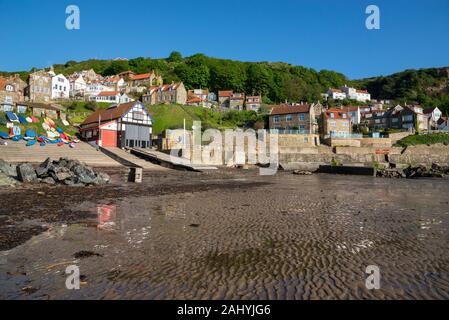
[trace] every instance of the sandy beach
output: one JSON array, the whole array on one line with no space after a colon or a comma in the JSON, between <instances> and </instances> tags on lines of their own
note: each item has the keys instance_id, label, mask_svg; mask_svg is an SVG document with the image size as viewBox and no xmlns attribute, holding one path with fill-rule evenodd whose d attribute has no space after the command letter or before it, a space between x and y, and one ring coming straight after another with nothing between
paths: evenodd
<instances>
[{"instance_id":1,"label":"sandy beach","mask_svg":"<svg viewBox=\"0 0 449 320\"><path fill-rule=\"evenodd\" d=\"M401 180L319 174L308 176L296 176L284 171L269 177L259 176L257 170L232 170L203 173L170 171L145 173L142 185L125 183L125 171L109 169L113 181L112 185L84 188L62 187L18 187L14 189L1 189L0 232L0 299L411 299L449 299L449 202L448 197L449 183L447 179ZM80 267L81 290L68 290L65 285L66 278L65 269L69 264ZM378 265L381 275L381 290L367 290L365 268L370 265Z\"/></svg>"}]
</instances>

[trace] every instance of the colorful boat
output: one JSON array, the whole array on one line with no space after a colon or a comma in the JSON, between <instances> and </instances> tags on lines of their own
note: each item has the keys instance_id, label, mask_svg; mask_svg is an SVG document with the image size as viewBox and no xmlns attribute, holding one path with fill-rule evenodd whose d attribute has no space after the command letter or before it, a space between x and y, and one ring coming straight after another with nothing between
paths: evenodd
<instances>
[{"instance_id":1,"label":"colorful boat","mask_svg":"<svg viewBox=\"0 0 449 320\"><path fill-rule=\"evenodd\" d=\"M19 120L16 114L10 111L8 111L5 113L8 120L12 122L19 122Z\"/></svg>"},{"instance_id":2,"label":"colorful boat","mask_svg":"<svg viewBox=\"0 0 449 320\"><path fill-rule=\"evenodd\" d=\"M13 136L11 139L11 140L16 142L22 140L23 138L23 136L21 135L15 135L17 136Z\"/></svg>"},{"instance_id":3,"label":"colorful boat","mask_svg":"<svg viewBox=\"0 0 449 320\"><path fill-rule=\"evenodd\" d=\"M10 135L4 132L0 132L0 138L5 139L9 139L10 137Z\"/></svg>"},{"instance_id":4,"label":"colorful boat","mask_svg":"<svg viewBox=\"0 0 449 320\"><path fill-rule=\"evenodd\" d=\"M28 122L24 116L20 114L19 114L18 118L20 123L23 124L28 124Z\"/></svg>"}]
</instances>

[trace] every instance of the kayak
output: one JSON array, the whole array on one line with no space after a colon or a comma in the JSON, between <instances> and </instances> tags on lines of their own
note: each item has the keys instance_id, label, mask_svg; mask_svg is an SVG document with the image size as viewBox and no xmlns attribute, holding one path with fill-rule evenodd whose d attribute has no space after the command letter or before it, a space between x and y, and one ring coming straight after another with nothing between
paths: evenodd
<instances>
[{"instance_id":1,"label":"kayak","mask_svg":"<svg viewBox=\"0 0 449 320\"><path fill-rule=\"evenodd\" d=\"M45 131L49 131L51 127L45 122L43 124L42 122L42 127Z\"/></svg>"},{"instance_id":2,"label":"kayak","mask_svg":"<svg viewBox=\"0 0 449 320\"><path fill-rule=\"evenodd\" d=\"M39 121L39 119L33 116L34 117L31 117L33 123L38 123Z\"/></svg>"},{"instance_id":3,"label":"kayak","mask_svg":"<svg viewBox=\"0 0 449 320\"><path fill-rule=\"evenodd\" d=\"M0 132L0 138L5 139L9 139L10 137L10 135L4 132Z\"/></svg>"},{"instance_id":4,"label":"kayak","mask_svg":"<svg viewBox=\"0 0 449 320\"><path fill-rule=\"evenodd\" d=\"M24 116L20 114L19 114L18 118L20 123L23 124L27 124L28 122Z\"/></svg>"},{"instance_id":5,"label":"kayak","mask_svg":"<svg viewBox=\"0 0 449 320\"><path fill-rule=\"evenodd\" d=\"M17 126L12 126L14 127L10 128L10 135L13 136L17 136L21 134L21 129Z\"/></svg>"},{"instance_id":6,"label":"kayak","mask_svg":"<svg viewBox=\"0 0 449 320\"><path fill-rule=\"evenodd\" d=\"M27 147L32 146L35 144L36 144L37 140L33 139L35 140L29 140L26 145Z\"/></svg>"},{"instance_id":7,"label":"kayak","mask_svg":"<svg viewBox=\"0 0 449 320\"><path fill-rule=\"evenodd\" d=\"M34 130L32 129L30 129L26 131L25 136L31 138L35 138L36 136L36 134Z\"/></svg>"},{"instance_id":8,"label":"kayak","mask_svg":"<svg viewBox=\"0 0 449 320\"><path fill-rule=\"evenodd\" d=\"M16 135L15 137L14 135L11 139L11 140L16 142L21 140L23 138L22 135Z\"/></svg>"},{"instance_id":9,"label":"kayak","mask_svg":"<svg viewBox=\"0 0 449 320\"><path fill-rule=\"evenodd\" d=\"M5 114L9 121L14 122L19 122L19 120L16 114L10 111L7 111Z\"/></svg>"},{"instance_id":10,"label":"kayak","mask_svg":"<svg viewBox=\"0 0 449 320\"><path fill-rule=\"evenodd\" d=\"M64 145L65 143L61 141L61 142L58 143L57 146L60 147Z\"/></svg>"},{"instance_id":11,"label":"kayak","mask_svg":"<svg viewBox=\"0 0 449 320\"><path fill-rule=\"evenodd\" d=\"M62 123L65 125L63 126L68 126L71 124L66 120L62 120Z\"/></svg>"},{"instance_id":12,"label":"kayak","mask_svg":"<svg viewBox=\"0 0 449 320\"><path fill-rule=\"evenodd\" d=\"M28 123L33 123L33 121L31 117L27 117L26 120Z\"/></svg>"},{"instance_id":13,"label":"kayak","mask_svg":"<svg viewBox=\"0 0 449 320\"><path fill-rule=\"evenodd\" d=\"M64 130L58 127L57 129L56 127L56 131L61 134L65 133L64 132Z\"/></svg>"},{"instance_id":14,"label":"kayak","mask_svg":"<svg viewBox=\"0 0 449 320\"><path fill-rule=\"evenodd\" d=\"M75 143L71 142L69 145L70 148L75 148Z\"/></svg>"}]
</instances>

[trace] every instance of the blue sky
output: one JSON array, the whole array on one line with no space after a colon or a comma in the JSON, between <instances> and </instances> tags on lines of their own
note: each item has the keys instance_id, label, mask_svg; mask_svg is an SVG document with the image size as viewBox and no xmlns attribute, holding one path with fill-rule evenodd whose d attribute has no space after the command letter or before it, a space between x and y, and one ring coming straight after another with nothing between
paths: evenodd
<instances>
[{"instance_id":1,"label":"blue sky","mask_svg":"<svg viewBox=\"0 0 449 320\"><path fill-rule=\"evenodd\" d=\"M32 67L46 67L54 63L64 63L69 60L82 60L90 58L106 59L120 57L132 58L140 56L156 58L168 56L171 51L178 50L185 56L200 52L215 57L249 61L281 61L318 69L328 69L342 72L351 79L379 75L385 75L406 69L449 65L449 0L370 0L279 0L275 1L253 0L232 0L220 1L198 0L185 1L137 0L118 1L114 0L40 0L0 0L0 71L28 70ZM79 5L81 15L81 30L70 31L65 28L65 8L71 4ZM365 26L365 8L371 4L377 5L381 12L381 30L367 30Z\"/></svg>"}]
</instances>

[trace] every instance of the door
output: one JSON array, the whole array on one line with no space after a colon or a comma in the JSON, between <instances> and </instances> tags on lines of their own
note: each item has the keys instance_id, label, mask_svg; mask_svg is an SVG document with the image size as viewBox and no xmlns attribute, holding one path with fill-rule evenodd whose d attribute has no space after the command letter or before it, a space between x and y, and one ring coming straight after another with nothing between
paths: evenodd
<instances>
[{"instance_id":1,"label":"door","mask_svg":"<svg viewBox=\"0 0 449 320\"><path fill-rule=\"evenodd\" d=\"M117 147L117 131L109 130L101 130L101 134L102 146L105 147Z\"/></svg>"}]
</instances>

